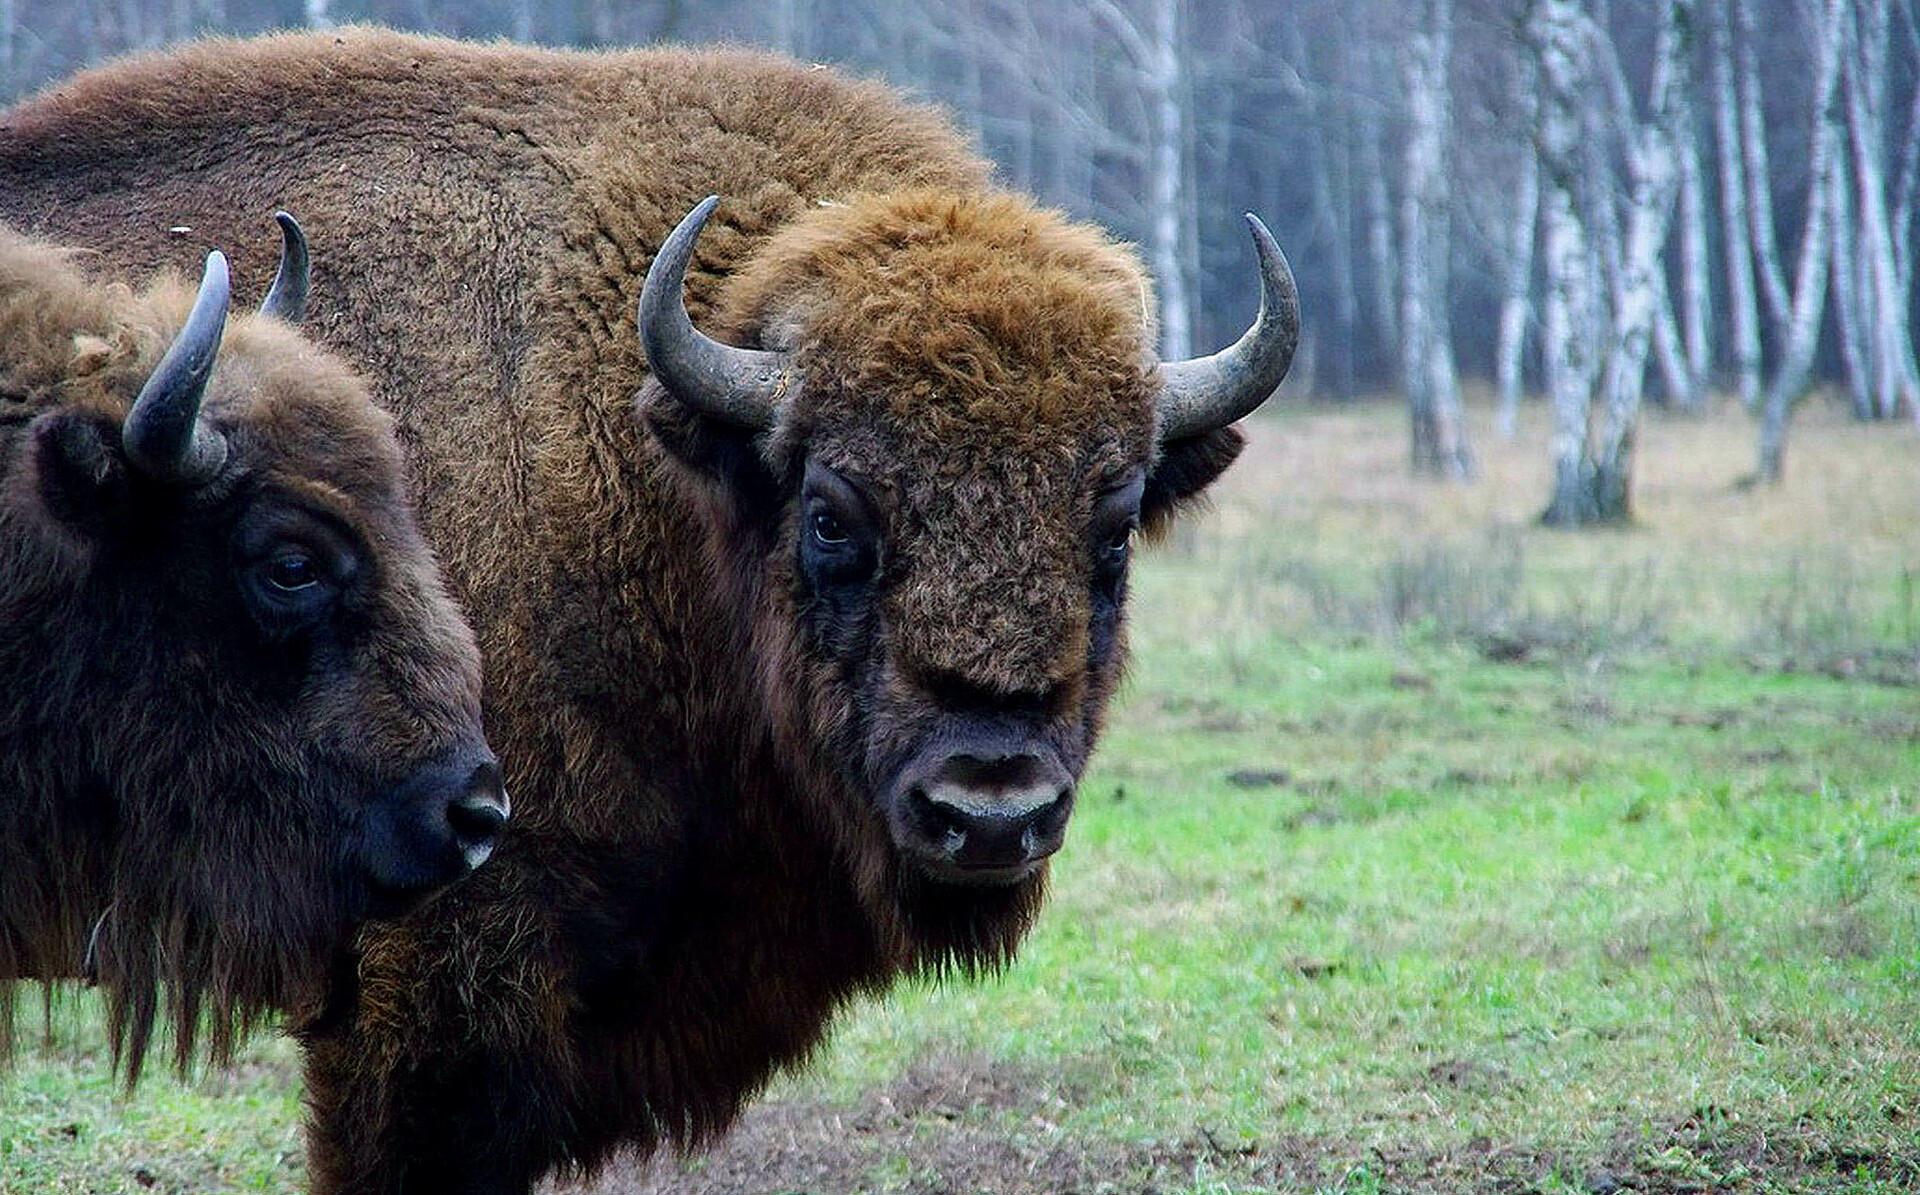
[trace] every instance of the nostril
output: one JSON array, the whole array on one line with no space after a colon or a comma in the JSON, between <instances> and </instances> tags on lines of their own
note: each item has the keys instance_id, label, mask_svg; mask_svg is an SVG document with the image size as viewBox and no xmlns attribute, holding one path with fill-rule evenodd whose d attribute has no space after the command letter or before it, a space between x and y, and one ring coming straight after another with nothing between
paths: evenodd
<instances>
[{"instance_id":1,"label":"nostril","mask_svg":"<svg viewBox=\"0 0 1920 1195\"><path fill-rule=\"evenodd\" d=\"M965 840L970 820L966 812L945 802L936 800L923 788L916 786L910 790L907 800L910 814L925 838L933 842L940 842L954 850Z\"/></svg>"},{"instance_id":2,"label":"nostril","mask_svg":"<svg viewBox=\"0 0 1920 1195\"><path fill-rule=\"evenodd\" d=\"M447 820L455 836L464 845L487 845L497 838L507 822L507 811L499 804L489 799L469 797L454 802L447 807Z\"/></svg>"},{"instance_id":3,"label":"nostril","mask_svg":"<svg viewBox=\"0 0 1920 1195\"><path fill-rule=\"evenodd\" d=\"M463 792L448 804L446 811L447 824L455 839L470 856L490 851L506 824L509 816L509 803L496 765L488 761L476 767L469 777Z\"/></svg>"}]
</instances>

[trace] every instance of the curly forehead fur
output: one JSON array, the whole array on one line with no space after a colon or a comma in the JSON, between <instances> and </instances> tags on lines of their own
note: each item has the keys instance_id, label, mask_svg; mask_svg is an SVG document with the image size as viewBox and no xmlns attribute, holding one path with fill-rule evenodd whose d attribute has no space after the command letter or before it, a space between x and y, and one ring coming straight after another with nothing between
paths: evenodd
<instances>
[{"instance_id":1,"label":"curly forehead fur","mask_svg":"<svg viewBox=\"0 0 1920 1195\"><path fill-rule=\"evenodd\" d=\"M808 387L799 401L804 419L826 421L883 419L920 438L955 446L990 436L994 454L1026 458L1064 442L1137 441L1128 447L1144 448L1153 395L1149 282L1135 254L1100 233L1007 192L915 190L821 206L773 236L728 285L721 324L754 331L766 348L798 348Z\"/></svg>"}]
</instances>

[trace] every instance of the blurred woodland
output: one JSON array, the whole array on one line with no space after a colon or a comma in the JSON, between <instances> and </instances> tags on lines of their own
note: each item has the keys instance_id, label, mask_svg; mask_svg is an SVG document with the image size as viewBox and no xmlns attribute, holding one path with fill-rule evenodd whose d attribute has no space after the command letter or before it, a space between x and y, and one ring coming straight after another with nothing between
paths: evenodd
<instances>
[{"instance_id":1,"label":"blurred woodland","mask_svg":"<svg viewBox=\"0 0 1920 1195\"><path fill-rule=\"evenodd\" d=\"M13 98L99 59L196 35L368 21L453 35L585 46L719 40L765 46L885 79L952 110L1014 185L1138 243L1159 281L1163 355L1207 353L1240 331L1258 299L1242 211L1260 213L1288 252L1301 286L1307 332L1292 387L1328 399L1396 390L1410 402L1411 469L1433 477L1471 478L1477 465L1461 408L1462 378L1485 381L1506 430L1530 395L1551 405L1555 480L1542 517L1569 526L1629 518L1634 437L1644 402L1693 411L1730 394L1756 413L1755 478L1779 476L1794 408L1810 394L1830 395L1863 421L1920 419L1913 248L1920 155L1920 0L1077 0L962 0L926 6L867 0L0 0L0 98Z\"/></svg>"}]
</instances>

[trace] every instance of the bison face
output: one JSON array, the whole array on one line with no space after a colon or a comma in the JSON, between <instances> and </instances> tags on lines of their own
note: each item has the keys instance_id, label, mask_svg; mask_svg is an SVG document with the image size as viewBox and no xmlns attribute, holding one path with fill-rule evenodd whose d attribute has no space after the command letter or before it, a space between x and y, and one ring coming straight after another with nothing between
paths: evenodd
<instances>
[{"instance_id":1,"label":"bison face","mask_svg":"<svg viewBox=\"0 0 1920 1195\"><path fill-rule=\"evenodd\" d=\"M753 612L754 675L791 767L832 769L840 843L875 842L886 865L855 867L895 892L1033 890L1063 839L1080 776L1121 669L1126 568L1137 528L1157 525L1230 463L1242 441L1228 425L1276 386L1295 334L1291 276L1255 223L1268 283L1261 321L1231 352L1163 366L1151 358L1148 285L1134 257L1102 236L1009 196L929 192L870 198L808 211L753 250L720 292L714 323L733 346L695 331L681 298L694 238L716 205L704 202L661 247L640 300L640 334L653 374L640 405L657 438L706 498L723 575L743 581L736 606Z\"/></svg>"},{"instance_id":2,"label":"bison face","mask_svg":"<svg viewBox=\"0 0 1920 1195\"><path fill-rule=\"evenodd\" d=\"M274 318L225 321L224 264L214 261L186 327L157 367L143 351L75 369L66 404L48 407L28 428L1 528L34 528L0 543L0 596L10 612L0 643L11 684L34 695L33 707L5 704L7 741L35 744L57 824L79 818L101 837L102 873L72 887L101 894L87 968L131 1002L132 1058L139 1059L157 982L168 985L185 1058L203 996L212 998L219 1029L264 1006L309 1012L353 926L366 916L397 913L485 860L508 811L497 766L481 731L478 648L438 575L409 507L392 423L351 375Z\"/></svg>"},{"instance_id":3,"label":"bison face","mask_svg":"<svg viewBox=\"0 0 1920 1195\"><path fill-rule=\"evenodd\" d=\"M1004 885L1026 880L1062 844L1076 786L1120 662L1120 622L1127 566L1145 482L1138 469L1088 482L1074 474L1011 484L1005 473L908 489L850 458L842 444L820 444L810 450L794 512L790 598L818 690L811 707L830 714L846 778L879 815L895 850L918 873L945 884Z\"/></svg>"}]
</instances>

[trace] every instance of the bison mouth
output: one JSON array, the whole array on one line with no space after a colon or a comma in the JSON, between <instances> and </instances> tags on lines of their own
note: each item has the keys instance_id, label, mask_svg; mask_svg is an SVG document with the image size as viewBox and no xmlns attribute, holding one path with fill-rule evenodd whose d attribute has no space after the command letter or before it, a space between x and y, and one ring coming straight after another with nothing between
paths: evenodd
<instances>
[{"instance_id":1,"label":"bison mouth","mask_svg":"<svg viewBox=\"0 0 1920 1195\"><path fill-rule=\"evenodd\" d=\"M907 861L929 879L948 884L982 887L1015 885L1033 876L1062 844L1074 802L1075 780L1047 744L988 733L960 738L946 737L937 749L923 750L895 775L885 803L889 835Z\"/></svg>"}]
</instances>

